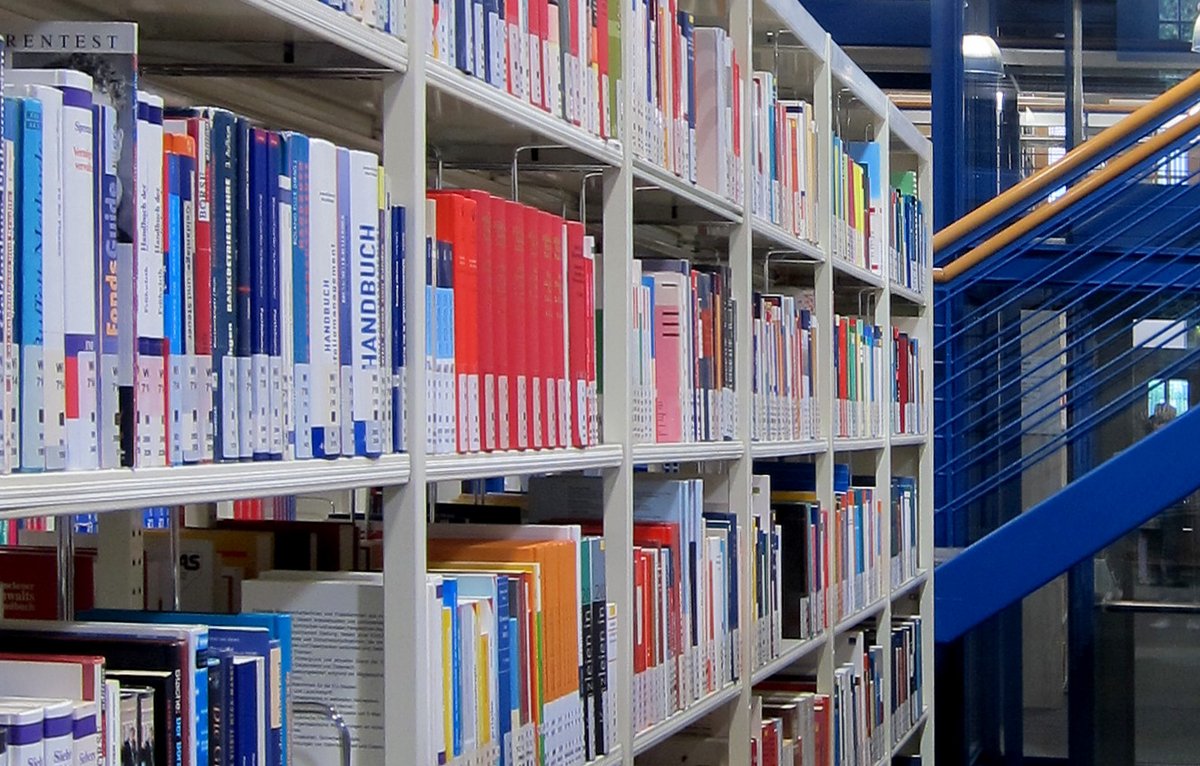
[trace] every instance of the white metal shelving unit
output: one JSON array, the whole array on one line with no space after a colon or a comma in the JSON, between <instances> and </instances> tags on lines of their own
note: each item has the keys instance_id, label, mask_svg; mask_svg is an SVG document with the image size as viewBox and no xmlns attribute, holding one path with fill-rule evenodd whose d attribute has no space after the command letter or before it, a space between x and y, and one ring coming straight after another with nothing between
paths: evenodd
<instances>
[{"instance_id":1,"label":"white metal shelving unit","mask_svg":"<svg viewBox=\"0 0 1200 766\"><path fill-rule=\"evenodd\" d=\"M431 482L590 469L604 472L608 597L619 609L617 696L619 750L596 764L626 764L706 716L728 735L730 766L750 766L751 684L796 665L816 675L821 691L831 690L840 637L868 622L888 636L894 614L922 615L926 714L894 750L921 753L924 763L933 764L932 446L927 436L887 436L853 440L832 439L832 352L827 335L838 301L873 290L876 320L889 335L893 317L903 316L924 343L927 402L931 402L932 340L931 284L920 294L831 256L832 218L828 188L818 190L818 244L808 243L748 213L747 209L633 156L626 144L599 139L428 57L428 34L411 35L407 43L369 28L315 0L43 0L0 0L0 24L8 18L130 20L142 23L145 58L233 56L238 64L273 62L271 76L251 85L273 95L260 104L226 103L282 127L305 129L321 118L320 98L353 98L367 116L349 125L333 111L323 115L329 137L341 140L353 128L360 144L380 148L394 197L410 208L424 198L432 159L426 147L468 141L502 167L520 148L549 147L576 157L588 176L557 173L542 187L575 195L593 178L587 222L600 237L603 317L602 445L591 449L453 456L425 454L424 398L412 395L408 403L408 453L377 460L217 465L80 474L20 475L0 477L0 517L129 508L336 489L384 486L385 683L405 693L389 696L385 712L386 764L422 764L429 730L425 596L427 506ZM759 668L742 667L736 682L642 733L632 728L632 489L635 464L707 463L729 494L730 504L747 527L753 459L792 457L816 461L820 502L832 506L834 462L848 460L872 468L884 497L894 472L919 477L921 526L920 575L905 583L889 583L887 596L807 642L786 642L782 653ZM629 333L631 275L637 227L652 207L643 193L692 210L692 218L719 223L739 314L736 322L737 440L695 444L633 444ZM820 138L818 177L829 183L832 132L845 93L882 143L886 178L888 163L917 171L920 193L929 206L932 174L930 145L795 0L681 0L680 5L708 21L720 13L736 47L741 73L744 176L749 197L751 166L748 131L754 70L775 67L782 93L799 93L814 104ZM750 441L751 299L754 280L768 252L787 253L810 268L820 327L817 397L823 437L798 443ZM327 60L363 70L357 79L327 86L297 63L294 84L306 101L308 123L289 125L286 66L278 64L284 45L323 54L300 61ZM406 297L409 359L424 359L424 291L411 289ZM216 101L229 81L193 71L185 78L169 78L170 91ZM408 253L424 250L424 216L412 215L406 229ZM406 29L424 31L428 21L427 2L408 0ZM422 258L407 259L406 285L424 284ZM407 391L425 391L423 365L408 366ZM742 625L752 624L748 577L741 577ZM506 183L496 167L480 172L480 185ZM632 135L634 109L622 107L622 135ZM633 45L622 45L624 73L633 71ZM752 630L743 630L742 658L751 658ZM741 561L750 562L749 535L742 535ZM625 3L622 27L632 29L630 4ZM124 514L104 514L102 528ZM894 741L889 713L885 741Z\"/></svg>"}]
</instances>

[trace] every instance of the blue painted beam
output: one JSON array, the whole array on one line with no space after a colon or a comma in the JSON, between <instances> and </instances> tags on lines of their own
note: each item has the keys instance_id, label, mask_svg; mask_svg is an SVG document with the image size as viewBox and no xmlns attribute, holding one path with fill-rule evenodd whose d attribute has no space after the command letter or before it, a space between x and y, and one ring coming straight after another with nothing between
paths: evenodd
<instances>
[{"instance_id":1,"label":"blue painted beam","mask_svg":"<svg viewBox=\"0 0 1200 766\"><path fill-rule=\"evenodd\" d=\"M804 7L832 36L840 46L909 47L929 48L931 37L931 4L929 0L861 0L849 4L841 0L806 0Z\"/></svg>"},{"instance_id":2,"label":"blue painted beam","mask_svg":"<svg viewBox=\"0 0 1200 766\"><path fill-rule=\"evenodd\" d=\"M934 634L939 644L952 641L1086 559L1200 487L1200 407L1191 410L1067 486L1063 490L989 534L935 570L936 621Z\"/></svg>"},{"instance_id":3,"label":"blue painted beam","mask_svg":"<svg viewBox=\"0 0 1200 766\"><path fill-rule=\"evenodd\" d=\"M1183 253L1173 250L1164 251L1148 257L1136 252L1103 251L1078 259L1075 263L1048 278L1042 276L1059 258L1076 258L1060 247L1043 246L1034 251L994 268L985 278L978 280L978 284L985 287L989 285L1010 286L1014 283L1027 285L1035 283L1043 287L1071 287L1080 289L1100 285L1118 291L1137 288L1148 290L1161 287L1195 288L1196 270L1200 265L1200 249ZM1135 269L1126 268L1129 258L1138 259L1140 265Z\"/></svg>"}]
</instances>

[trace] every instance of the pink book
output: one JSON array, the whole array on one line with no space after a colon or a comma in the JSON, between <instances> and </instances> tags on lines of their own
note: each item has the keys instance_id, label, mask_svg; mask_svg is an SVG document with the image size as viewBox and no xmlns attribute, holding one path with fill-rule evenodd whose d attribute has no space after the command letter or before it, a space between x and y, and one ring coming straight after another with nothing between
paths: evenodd
<instances>
[{"instance_id":1,"label":"pink book","mask_svg":"<svg viewBox=\"0 0 1200 766\"><path fill-rule=\"evenodd\" d=\"M655 380L656 393L655 406L655 434L657 443L670 443L683 441L683 408L690 405L685 402L687 375L690 364L684 357L685 341L684 334L689 328L688 310L690 279L690 266L685 260L644 260L642 272L654 278L654 318Z\"/></svg>"}]
</instances>

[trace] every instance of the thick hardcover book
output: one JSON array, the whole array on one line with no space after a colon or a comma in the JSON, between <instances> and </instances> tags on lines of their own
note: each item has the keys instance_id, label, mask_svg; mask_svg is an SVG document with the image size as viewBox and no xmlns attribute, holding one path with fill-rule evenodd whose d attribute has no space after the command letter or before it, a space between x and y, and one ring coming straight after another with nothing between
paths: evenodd
<instances>
[{"instance_id":1,"label":"thick hardcover book","mask_svg":"<svg viewBox=\"0 0 1200 766\"><path fill-rule=\"evenodd\" d=\"M378 157L371 152L351 151L348 155L348 230L346 270L346 289L351 304L349 313L351 349L350 397L351 431L353 438L353 455L378 457L383 450L381 384L381 374L379 277L381 265L379 247L379 172Z\"/></svg>"},{"instance_id":2,"label":"thick hardcover book","mask_svg":"<svg viewBox=\"0 0 1200 766\"><path fill-rule=\"evenodd\" d=\"M248 120L238 116L235 129L236 141L235 157L236 223L235 275L236 285L235 351L237 375L237 415L239 460L253 459L258 438L254 405L255 397L254 379L252 375L253 295L255 256L252 211L252 128Z\"/></svg>"},{"instance_id":3,"label":"thick hardcover book","mask_svg":"<svg viewBox=\"0 0 1200 766\"><path fill-rule=\"evenodd\" d=\"M319 139L309 139L309 244L307 285L312 393L311 421L314 457L335 457L342 454L341 425L341 400L342 394L340 356L342 326L340 322L339 301L337 161L335 147L329 142Z\"/></svg>"},{"instance_id":4,"label":"thick hardcover book","mask_svg":"<svg viewBox=\"0 0 1200 766\"><path fill-rule=\"evenodd\" d=\"M281 181L282 149L279 133L270 130L267 135L267 150L263 181L266 191L265 199L266 281L266 348L268 359L267 379L268 385L268 418L267 453L270 460L282 460L284 453L285 430L283 379L281 311L282 288L281 284L282 268L281 261L284 255L280 223L283 210ZM289 231L287 237L288 245L291 239ZM290 192L288 203L290 218Z\"/></svg>"},{"instance_id":5,"label":"thick hardcover book","mask_svg":"<svg viewBox=\"0 0 1200 766\"><path fill-rule=\"evenodd\" d=\"M143 750L153 754L154 762L174 766L179 766L183 763L181 746L176 727L181 725L174 692L174 677L170 671L139 670L109 670L107 676L121 682L122 688L145 688L152 693L139 697L139 715L150 714L152 736L142 742Z\"/></svg>"},{"instance_id":6,"label":"thick hardcover book","mask_svg":"<svg viewBox=\"0 0 1200 766\"><path fill-rule=\"evenodd\" d=\"M215 460L234 461L240 459L237 341L238 327L238 284L237 280L239 215L237 186L238 154L236 119L232 113L213 108L211 137L212 171L211 196L211 236L212 364L212 415Z\"/></svg>"},{"instance_id":7,"label":"thick hardcover book","mask_svg":"<svg viewBox=\"0 0 1200 766\"><path fill-rule=\"evenodd\" d=\"M304 459L313 457L313 422L312 415L313 385L311 347L321 339L310 335L312 310L309 291L310 257L312 251L311 232L312 186L310 178L309 138L299 133L286 133L284 137L286 163L289 171L292 195L291 290L291 326L283 329L291 333L292 371L291 401L293 410L291 417L291 441L294 457Z\"/></svg>"},{"instance_id":8,"label":"thick hardcover book","mask_svg":"<svg viewBox=\"0 0 1200 766\"><path fill-rule=\"evenodd\" d=\"M269 131L252 127L250 150L250 241L251 264L250 295L250 337L252 405L252 455L254 460L270 460L271 454L272 420L269 340L271 328L270 315L271 291L271 240L270 187L278 183L269 168Z\"/></svg>"},{"instance_id":9,"label":"thick hardcover book","mask_svg":"<svg viewBox=\"0 0 1200 766\"><path fill-rule=\"evenodd\" d=\"M136 272L136 373L137 459L139 467L161 466L167 463L166 417L165 404L167 394L164 307L164 253L167 234L165 223L166 196L163 184L165 179L162 122L162 99L148 94L138 94L138 170L137 183L139 239Z\"/></svg>"},{"instance_id":10,"label":"thick hardcover book","mask_svg":"<svg viewBox=\"0 0 1200 766\"><path fill-rule=\"evenodd\" d=\"M184 444L187 439L186 412L186 393L187 345L184 338L183 316L184 304L182 271L184 267L182 227L183 207L183 148L177 140L179 136L168 133L163 136L164 150L166 206L164 254L166 279L163 301L167 391L166 399L168 462L175 466L184 462Z\"/></svg>"},{"instance_id":11,"label":"thick hardcover book","mask_svg":"<svg viewBox=\"0 0 1200 766\"><path fill-rule=\"evenodd\" d=\"M390 210L391 220L389 256L392 260L389 302L391 310L391 338L392 350L391 357L392 371L391 380L393 448L396 453L406 451L407 403L407 318L405 300L406 270L406 212L404 207L392 206Z\"/></svg>"}]
</instances>

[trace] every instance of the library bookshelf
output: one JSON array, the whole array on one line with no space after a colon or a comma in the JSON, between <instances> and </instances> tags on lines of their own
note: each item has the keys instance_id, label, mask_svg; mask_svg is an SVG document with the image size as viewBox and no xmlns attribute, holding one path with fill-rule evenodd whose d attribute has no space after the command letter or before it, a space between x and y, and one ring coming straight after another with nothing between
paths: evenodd
<instances>
[{"instance_id":1,"label":"library bookshelf","mask_svg":"<svg viewBox=\"0 0 1200 766\"><path fill-rule=\"evenodd\" d=\"M617 749L596 763L630 765L703 718L727 740L730 766L751 764L752 684L797 667L816 679L818 692L831 692L836 668L847 661L846 637L870 624L884 638L902 617L922 617L924 710L904 732L884 716L885 764L903 753L933 764L932 423L932 289L927 269L906 284L889 270L887 242L880 240L882 268L870 269L843 257L844 225L835 215L833 135L878 144L878 177L910 172L918 199L930 206L931 146L798 3L790 0L679 1L679 8L729 33L739 73L743 202L704 188L635 153L631 141L604 140L430 56L430 35L390 36L316 0L208 0L0 2L0 20L137 20L144 73L152 88L185 104L205 101L351 145L378 150L399 203L416 206L435 185L483 188L546 209L578 216L600 243L601 445L589 448L479 454L428 454L425 447L426 401L426 371L420 363L407 366L407 452L377 459L217 464L0 476L0 518L102 511L98 589L117 606L141 586L124 563L138 558L134 515L107 511L298 493L383 487L385 680L390 693L385 708L385 761L389 764L417 763L429 735L425 591L427 518L435 482L590 471L604 476L603 518L608 595L622 617L634 611L632 498L635 471L641 466L691 466L725 491L743 529L751 525L750 499L755 459L793 459L815 463L819 503L833 506L835 464L850 464L856 474L872 474L885 499L893 474L916 477L919 504L917 575L896 583L885 566L883 596L809 639L784 641L777 655L751 668L752 631L743 630L739 679L641 732L632 725L633 621L622 621L617 646ZM715 259L728 266L736 309L734 359L735 438L726 441L643 443L633 436L630 328L635 253ZM821 336L815 345L814 438L753 439L753 295L774 281L797 283L810 291ZM865 314L882 332L886 371L893 327L920 341L921 397L927 405L912 433L895 434L886 408L873 434L834 435L838 409L833 346L828 337L836 315ZM802 238L750 209L755 167L749 137L755 71L773 72L780 93L810 102L816 135L815 204L809 237ZM425 293L406 291L407 358L425 358ZM636 134L634 94L625 75L616 110L620 136ZM408 31L428 27L429 4L411 0L402 10ZM405 227L408 253L424 252L426 233L419 214ZM424 284L424 262L407 258L405 284ZM742 624L754 623L747 576L739 597ZM621 71L632 73L638 61L632 44L622 45ZM884 701L890 698L891 658L884 653ZM634 29L634 6L621 8L621 29ZM894 208L883 204L878 222L887 231ZM885 525L883 550L889 550L891 531ZM747 535L740 560L750 562Z\"/></svg>"}]
</instances>

